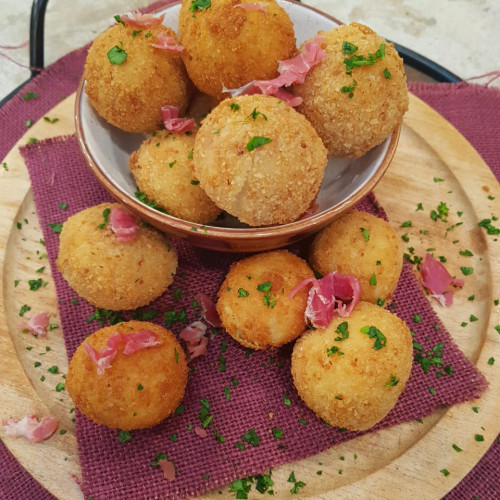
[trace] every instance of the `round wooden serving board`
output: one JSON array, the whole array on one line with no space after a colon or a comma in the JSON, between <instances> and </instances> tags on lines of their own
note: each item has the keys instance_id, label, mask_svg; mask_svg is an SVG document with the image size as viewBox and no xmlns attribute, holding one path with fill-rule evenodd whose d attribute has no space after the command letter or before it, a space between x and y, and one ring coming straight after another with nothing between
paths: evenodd
<instances>
[{"instance_id":1,"label":"round wooden serving board","mask_svg":"<svg viewBox=\"0 0 500 500\"><path fill-rule=\"evenodd\" d=\"M287 480L291 470L308 485L301 491L302 498L439 498L449 491L475 466L497 435L500 409L500 336L494 328L500 324L500 309L493 301L500 298L500 263L496 253L499 244L496 236L487 235L477 224L480 220L500 214L500 187L489 169L469 143L443 117L411 95L410 109L405 118L398 149L389 169L375 191L393 226L402 235L407 232L411 239L403 248L414 247L416 255L423 256L428 248L435 248L434 254L447 256L447 269L454 275L461 266L474 267L474 274L465 277L465 287L456 293L453 307L443 308L433 301L433 306L463 352L487 377L491 386L479 400L441 410L419 422L412 422L374 433L334 447L314 457L272 470L277 498L291 497ZM2 355L2 375L0 383L0 418L54 414L60 421L60 429L66 430L39 444L31 445L24 439L5 438L4 442L19 461L40 483L58 498L69 500L83 498L74 478L81 477L73 419L73 405L65 391L57 392L55 387L67 371L67 360L62 333L59 328L51 330L46 339L38 339L20 332L21 319L19 312L23 303L52 314L51 323L59 325L56 295L43 245L26 167L17 149L32 137L40 139L74 133L74 94L52 110L49 118L58 118L57 124L41 120L31 128L4 160L9 170L0 169L0 255L2 283L0 290L0 351ZM428 213L444 201L451 210L447 224L432 222ZM41 277L48 284L36 291L29 291L28 280ZM226 488L222 494L208 494L205 498L235 498ZM47 367L58 365L59 374L48 373ZM474 434L484 434L484 442L475 441ZM458 253L467 249L474 254L471 258ZM412 227L399 227L407 219L412 221ZM447 226L463 222L452 231L446 231ZM452 448L455 443L464 451L458 453ZM443 468L451 473L446 477L440 472ZM416 210L419 203L424 205L425 211ZM498 363L491 365L487 360L493 357ZM469 322L472 313L479 321Z\"/></svg>"}]
</instances>

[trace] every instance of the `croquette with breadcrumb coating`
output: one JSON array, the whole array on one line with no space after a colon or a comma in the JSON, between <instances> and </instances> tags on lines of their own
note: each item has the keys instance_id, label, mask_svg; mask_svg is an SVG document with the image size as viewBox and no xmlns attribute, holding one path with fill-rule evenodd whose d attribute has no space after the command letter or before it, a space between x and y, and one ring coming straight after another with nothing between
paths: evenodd
<instances>
[{"instance_id":1,"label":"croquette with breadcrumb coating","mask_svg":"<svg viewBox=\"0 0 500 500\"><path fill-rule=\"evenodd\" d=\"M192 153L194 146L194 135L190 134L159 131L143 142L137 151L132 153L129 161L130 169L140 190L166 210L168 214L178 218L201 224L207 224L216 218L221 211L203 191L194 175Z\"/></svg>"},{"instance_id":2,"label":"croquette with breadcrumb coating","mask_svg":"<svg viewBox=\"0 0 500 500\"><path fill-rule=\"evenodd\" d=\"M358 157L384 141L397 126L401 124L404 114L407 110L409 101L403 62L393 45L362 24L353 23L320 33L324 38L323 47L327 55L326 59L313 68L302 83L293 87L294 94L302 98L303 102L298 108L310 121L324 142L330 157Z\"/></svg>"},{"instance_id":3,"label":"croquette with breadcrumb coating","mask_svg":"<svg viewBox=\"0 0 500 500\"><path fill-rule=\"evenodd\" d=\"M86 80L85 91L97 113L109 123L124 131L138 133L151 133L160 128L163 123L161 112L161 106L169 105L178 107L182 116L188 105L192 87L179 54L153 47L160 33L165 33L177 40L177 36L171 29L164 26L153 26L140 30L128 25L116 24L97 37L92 44L87 55L84 74Z\"/></svg>"},{"instance_id":4,"label":"croquette with breadcrumb coating","mask_svg":"<svg viewBox=\"0 0 500 500\"><path fill-rule=\"evenodd\" d=\"M96 307L111 310L131 310L146 305L161 295L172 282L177 266L177 254L164 235L155 229L136 221L136 236L130 241L120 241L120 237L112 229L112 225L109 220L113 209L123 210L118 203L105 203L84 210L68 218L64 223L60 236L57 266L62 275L77 294Z\"/></svg>"},{"instance_id":5,"label":"croquette with breadcrumb coating","mask_svg":"<svg viewBox=\"0 0 500 500\"><path fill-rule=\"evenodd\" d=\"M213 0L207 3L183 0L179 16L179 34L184 49L181 54L190 78L198 89L205 93L222 99L224 86L228 89L240 87L254 79L261 80L270 79L278 76L278 61L293 57L297 51L293 24L284 9L279 6L275 0Z\"/></svg>"},{"instance_id":6,"label":"croquette with breadcrumb coating","mask_svg":"<svg viewBox=\"0 0 500 500\"><path fill-rule=\"evenodd\" d=\"M78 410L95 422L109 427L127 430L151 427L161 422L177 408L183 398L187 382L188 369L184 351L172 332L152 323L137 321L130 321L100 329L85 339L75 352L69 364L66 386L69 394ZM141 347L136 351L138 339L143 339ZM103 354L107 354L107 359L100 358Z\"/></svg>"},{"instance_id":7,"label":"croquette with breadcrumb coating","mask_svg":"<svg viewBox=\"0 0 500 500\"><path fill-rule=\"evenodd\" d=\"M306 118L286 103L274 97L262 95L245 95L224 100L204 119L195 139L194 158L195 174L202 188L217 206L251 226L266 226L294 221L308 209L319 190L327 161L326 150L316 132Z\"/></svg>"},{"instance_id":8,"label":"croquette with breadcrumb coating","mask_svg":"<svg viewBox=\"0 0 500 500\"><path fill-rule=\"evenodd\" d=\"M229 334L242 345L254 349L265 349L269 347L278 347L292 341L306 330L305 311L307 304L308 291L304 288L300 290L290 299L289 296L294 287L304 280L313 276L313 273L305 261L286 250L278 250L251 256L233 264L218 292L217 310L223 326Z\"/></svg>"},{"instance_id":9,"label":"croquette with breadcrumb coating","mask_svg":"<svg viewBox=\"0 0 500 500\"><path fill-rule=\"evenodd\" d=\"M331 425L355 431L361 431L371 428L386 416L396 403L410 375L413 357L412 338L410 331L404 322L395 315L386 310L367 302L359 302L348 317L335 317L327 328L309 331L299 338L293 349L291 369L294 383L299 395L310 409L320 418Z\"/></svg>"},{"instance_id":10,"label":"croquette with breadcrumb coating","mask_svg":"<svg viewBox=\"0 0 500 500\"><path fill-rule=\"evenodd\" d=\"M367 301L381 305L390 301L399 279L402 270L403 260L403 252L399 237L387 221L368 213L353 210L332 222L315 236L311 245L308 261L313 269L323 275L336 271L342 274L354 275L358 280L361 286L361 300Z\"/></svg>"}]
</instances>

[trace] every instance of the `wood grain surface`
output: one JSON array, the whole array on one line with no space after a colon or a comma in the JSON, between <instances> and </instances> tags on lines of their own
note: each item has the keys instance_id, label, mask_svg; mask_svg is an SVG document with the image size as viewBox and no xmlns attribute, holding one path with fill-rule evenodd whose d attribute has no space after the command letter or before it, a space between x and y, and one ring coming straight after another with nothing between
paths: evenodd
<instances>
[{"instance_id":1,"label":"wood grain surface","mask_svg":"<svg viewBox=\"0 0 500 500\"><path fill-rule=\"evenodd\" d=\"M414 247L415 254L423 255L428 247L436 248L435 255L445 255L450 271L465 266L474 267L474 273L466 277L464 289L456 293L454 306L444 309L434 301L432 305L462 351L487 377L491 387L479 400L440 410L419 422L403 424L336 446L314 457L272 470L277 498L292 498L287 480L291 470L308 485L301 491L301 498L439 498L452 489L477 463L496 437L499 430L498 416L500 408L500 337L494 327L500 324L500 309L493 301L500 298L500 264L497 256L498 240L477 226L478 221L500 213L500 187L488 167L470 145L448 122L417 98L411 96L410 109L405 118L398 149L389 170L375 190L376 195L387 212L393 227L401 234L408 233L411 241L404 247ZM60 429L68 431L37 445L30 445L23 439L4 438L4 442L19 461L39 482L58 498L68 500L83 498L74 478L81 477L73 418L72 402L64 391L54 391L67 369L67 360L61 328L50 331L46 339L38 339L20 332L19 310L24 303L52 313L51 323L59 325L56 295L43 245L27 171L17 148L33 137L40 139L74 133L73 113L74 94L50 111L50 118L60 118L56 124L42 119L31 128L4 160L9 170L0 169L0 254L2 285L0 289L0 351L2 355L2 373L0 379L0 418L54 414L60 421ZM434 224L428 212L442 201L450 208L449 224ZM29 290L28 280L40 277L48 284L35 292ZM226 489L203 498L235 498ZM46 368L57 364L60 374L49 373ZM473 257L460 256L459 249L473 252ZM445 228L460 221L464 223L451 231ZM474 434L484 434L484 442L475 441ZM412 220L412 227L400 228L405 220ZM451 447L455 442L464 450L458 453ZM425 211L416 211L418 203L424 203ZM451 473L446 478L440 472L443 468ZM487 364L491 357L496 358L496 365ZM472 313L479 321L468 322ZM43 361L42 367L33 366L38 361ZM478 414L471 410L479 406Z\"/></svg>"}]
</instances>

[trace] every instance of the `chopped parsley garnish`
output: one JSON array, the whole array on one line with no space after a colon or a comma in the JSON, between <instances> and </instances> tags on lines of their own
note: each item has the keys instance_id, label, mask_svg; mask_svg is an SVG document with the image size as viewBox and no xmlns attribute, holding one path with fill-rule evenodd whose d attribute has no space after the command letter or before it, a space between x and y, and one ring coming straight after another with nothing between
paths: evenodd
<instances>
[{"instance_id":1,"label":"chopped parsley garnish","mask_svg":"<svg viewBox=\"0 0 500 500\"><path fill-rule=\"evenodd\" d=\"M357 83L354 79L352 85L348 86L342 86L340 90L341 93L348 93L348 97L351 98L353 98L354 94L355 86L356 88Z\"/></svg>"},{"instance_id":2,"label":"chopped parsley garnish","mask_svg":"<svg viewBox=\"0 0 500 500\"><path fill-rule=\"evenodd\" d=\"M226 358L221 354L219 354L218 361L218 370L221 372L225 372L226 370Z\"/></svg>"},{"instance_id":3,"label":"chopped parsley garnish","mask_svg":"<svg viewBox=\"0 0 500 500\"><path fill-rule=\"evenodd\" d=\"M6 162L2 162L2 166L5 171L9 171L9 170L8 166Z\"/></svg>"},{"instance_id":4,"label":"chopped parsley garnish","mask_svg":"<svg viewBox=\"0 0 500 500\"><path fill-rule=\"evenodd\" d=\"M283 395L283 400L285 405L287 406L291 406L291 401L287 395Z\"/></svg>"},{"instance_id":5,"label":"chopped parsley garnish","mask_svg":"<svg viewBox=\"0 0 500 500\"><path fill-rule=\"evenodd\" d=\"M446 469L441 469L440 472L442 474L446 477L450 475L450 472Z\"/></svg>"},{"instance_id":6,"label":"chopped parsley garnish","mask_svg":"<svg viewBox=\"0 0 500 500\"><path fill-rule=\"evenodd\" d=\"M385 384L383 385L387 387L395 386L398 384L400 379L396 379L396 378L392 373L390 376L390 380Z\"/></svg>"},{"instance_id":7,"label":"chopped parsley garnish","mask_svg":"<svg viewBox=\"0 0 500 500\"><path fill-rule=\"evenodd\" d=\"M463 256L473 256L473 253L469 250L465 250L463 251L459 251L459 254Z\"/></svg>"},{"instance_id":8,"label":"chopped parsley garnish","mask_svg":"<svg viewBox=\"0 0 500 500\"><path fill-rule=\"evenodd\" d=\"M63 227L63 223L55 224L57 223L47 223L47 227L48 226L52 228L53 233L57 234L61 233Z\"/></svg>"},{"instance_id":9,"label":"chopped parsley garnish","mask_svg":"<svg viewBox=\"0 0 500 500\"><path fill-rule=\"evenodd\" d=\"M52 374L58 374L59 372L58 366L54 365L47 369L48 372Z\"/></svg>"},{"instance_id":10,"label":"chopped parsley garnish","mask_svg":"<svg viewBox=\"0 0 500 500\"><path fill-rule=\"evenodd\" d=\"M144 388L142 384L138 384L137 389L138 391L142 391Z\"/></svg>"},{"instance_id":11,"label":"chopped parsley garnish","mask_svg":"<svg viewBox=\"0 0 500 500\"><path fill-rule=\"evenodd\" d=\"M230 105L230 109L234 111L236 111L240 109L240 106L236 103L231 103Z\"/></svg>"},{"instance_id":12,"label":"chopped parsley garnish","mask_svg":"<svg viewBox=\"0 0 500 500\"><path fill-rule=\"evenodd\" d=\"M190 12L194 12L198 10L202 10L207 9L211 7L211 0L192 0L190 8L189 7Z\"/></svg>"},{"instance_id":13,"label":"chopped parsley garnish","mask_svg":"<svg viewBox=\"0 0 500 500\"><path fill-rule=\"evenodd\" d=\"M274 439L278 440L278 439L282 438L284 433L282 429L277 428L273 428L272 431L272 432Z\"/></svg>"},{"instance_id":14,"label":"chopped parsley garnish","mask_svg":"<svg viewBox=\"0 0 500 500\"><path fill-rule=\"evenodd\" d=\"M25 313L31 310L31 307L25 304L20 308L19 315L21 317L23 317Z\"/></svg>"},{"instance_id":15,"label":"chopped parsley garnish","mask_svg":"<svg viewBox=\"0 0 500 500\"><path fill-rule=\"evenodd\" d=\"M370 234L369 231L363 228L360 228L361 231L366 242L368 242L370 238Z\"/></svg>"},{"instance_id":16,"label":"chopped parsley garnish","mask_svg":"<svg viewBox=\"0 0 500 500\"><path fill-rule=\"evenodd\" d=\"M486 230L488 235L499 235L500 233L500 229L495 227L491 224L492 220L492 219L487 218L489 219L484 219L479 222L478 225Z\"/></svg>"},{"instance_id":17,"label":"chopped parsley garnish","mask_svg":"<svg viewBox=\"0 0 500 500\"><path fill-rule=\"evenodd\" d=\"M107 56L110 63L116 65L120 65L126 60L127 56L127 54L124 49L121 48L117 46L113 46L107 53Z\"/></svg>"},{"instance_id":18,"label":"chopped parsley garnish","mask_svg":"<svg viewBox=\"0 0 500 500\"><path fill-rule=\"evenodd\" d=\"M458 452L462 452L463 451L460 447L455 444L452 445L452 446L454 450Z\"/></svg>"},{"instance_id":19,"label":"chopped parsley garnish","mask_svg":"<svg viewBox=\"0 0 500 500\"><path fill-rule=\"evenodd\" d=\"M255 430L255 429L252 428L246 433L241 436L243 440L244 441L250 444L255 447L257 447L260 443L260 439Z\"/></svg>"},{"instance_id":20,"label":"chopped parsley garnish","mask_svg":"<svg viewBox=\"0 0 500 500\"><path fill-rule=\"evenodd\" d=\"M243 288L239 288L238 291L238 296L241 297L248 297L249 294L248 291L244 290Z\"/></svg>"},{"instance_id":21,"label":"chopped parsley garnish","mask_svg":"<svg viewBox=\"0 0 500 500\"><path fill-rule=\"evenodd\" d=\"M340 350L337 346L333 346L331 347L326 349L327 354L328 356L332 356L336 354L339 356L343 355L344 353L340 351Z\"/></svg>"},{"instance_id":22,"label":"chopped parsley garnish","mask_svg":"<svg viewBox=\"0 0 500 500\"><path fill-rule=\"evenodd\" d=\"M386 79L391 79L392 77L390 73L387 68L387 67L383 70L383 74Z\"/></svg>"},{"instance_id":23,"label":"chopped parsley garnish","mask_svg":"<svg viewBox=\"0 0 500 500\"><path fill-rule=\"evenodd\" d=\"M257 108L253 108L255 109L245 118L251 118L254 120L256 120L260 114L260 117L261 115L263 119L267 121L267 116L264 114L258 111L257 112Z\"/></svg>"},{"instance_id":24,"label":"chopped parsley garnish","mask_svg":"<svg viewBox=\"0 0 500 500\"><path fill-rule=\"evenodd\" d=\"M422 316L419 314L414 314L412 318L415 323L421 323L422 321Z\"/></svg>"},{"instance_id":25,"label":"chopped parsley garnish","mask_svg":"<svg viewBox=\"0 0 500 500\"><path fill-rule=\"evenodd\" d=\"M172 310L164 313L164 319L166 326L171 327L174 322L178 322L183 324L187 324L188 320L186 311L183 308L179 311Z\"/></svg>"},{"instance_id":26,"label":"chopped parsley garnish","mask_svg":"<svg viewBox=\"0 0 500 500\"><path fill-rule=\"evenodd\" d=\"M119 434L118 435L118 439L120 443L124 443L131 440L132 438L132 436L129 431L120 430Z\"/></svg>"},{"instance_id":27,"label":"chopped parsley garnish","mask_svg":"<svg viewBox=\"0 0 500 500\"><path fill-rule=\"evenodd\" d=\"M400 227L403 228L408 227L412 227L412 221L408 220L408 221L403 222Z\"/></svg>"},{"instance_id":28,"label":"chopped parsley garnish","mask_svg":"<svg viewBox=\"0 0 500 500\"><path fill-rule=\"evenodd\" d=\"M493 364L494 366L495 361L496 360L492 357L491 356L488 360L488 365L492 366Z\"/></svg>"},{"instance_id":29,"label":"chopped parsley garnish","mask_svg":"<svg viewBox=\"0 0 500 500\"><path fill-rule=\"evenodd\" d=\"M290 493L292 494L296 494L298 493L300 488L306 487L306 483L305 483L301 481L297 481L294 474L294 471L292 471L287 480L287 482L294 483L294 486L290 489Z\"/></svg>"},{"instance_id":30,"label":"chopped parsley garnish","mask_svg":"<svg viewBox=\"0 0 500 500\"><path fill-rule=\"evenodd\" d=\"M181 403L175 410L174 413L178 415L180 415L184 413L184 404Z\"/></svg>"},{"instance_id":31,"label":"chopped parsley garnish","mask_svg":"<svg viewBox=\"0 0 500 500\"><path fill-rule=\"evenodd\" d=\"M484 436L479 434L475 434L474 438L475 440L475 441L479 442L483 442L484 440Z\"/></svg>"},{"instance_id":32,"label":"chopped parsley garnish","mask_svg":"<svg viewBox=\"0 0 500 500\"><path fill-rule=\"evenodd\" d=\"M437 221L439 219L445 222L447 221L447 217L449 213L449 210L445 202L440 202L438 206L437 205L437 210L431 210L430 215L430 216L433 221Z\"/></svg>"},{"instance_id":33,"label":"chopped parsley garnish","mask_svg":"<svg viewBox=\"0 0 500 500\"><path fill-rule=\"evenodd\" d=\"M39 289L43 284L42 278L40 278L36 280L28 280L29 287L31 291L35 291Z\"/></svg>"},{"instance_id":34,"label":"chopped parsley garnish","mask_svg":"<svg viewBox=\"0 0 500 500\"><path fill-rule=\"evenodd\" d=\"M373 286L377 285L377 281L375 273L374 272L370 278L369 283L369 284Z\"/></svg>"},{"instance_id":35,"label":"chopped parsley garnish","mask_svg":"<svg viewBox=\"0 0 500 500\"><path fill-rule=\"evenodd\" d=\"M345 321L341 323L340 323L335 331L336 334L337 332L340 336L339 337L335 337L334 341L341 341L348 338L349 336L348 327L348 323L349 322Z\"/></svg>"},{"instance_id":36,"label":"chopped parsley garnish","mask_svg":"<svg viewBox=\"0 0 500 500\"><path fill-rule=\"evenodd\" d=\"M114 20L118 23L123 25L124 26L125 26L125 22L121 19L120 15L117 15L113 16Z\"/></svg>"},{"instance_id":37,"label":"chopped parsley garnish","mask_svg":"<svg viewBox=\"0 0 500 500\"><path fill-rule=\"evenodd\" d=\"M68 207L67 203L60 202L59 205L59 207L60 209L65 211L67 208Z\"/></svg>"},{"instance_id":38,"label":"chopped parsley garnish","mask_svg":"<svg viewBox=\"0 0 500 500\"><path fill-rule=\"evenodd\" d=\"M38 94L34 92L26 92L23 97L24 100L28 101L32 99L36 99L38 96Z\"/></svg>"},{"instance_id":39,"label":"chopped parsley garnish","mask_svg":"<svg viewBox=\"0 0 500 500\"><path fill-rule=\"evenodd\" d=\"M157 453L153 462L151 462L151 466L154 467L160 466L159 465L160 460L166 460L168 459L166 454L164 453Z\"/></svg>"},{"instance_id":40,"label":"chopped parsley garnish","mask_svg":"<svg viewBox=\"0 0 500 500\"><path fill-rule=\"evenodd\" d=\"M343 54L348 55L355 53L358 49L358 47L346 41L344 41L342 45L342 50Z\"/></svg>"},{"instance_id":41,"label":"chopped parsley garnish","mask_svg":"<svg viewBox=\"0 0 500 500\"><path fill-rule=\"evenodd\" d=\"M272 141L270 138L266 137L258 136L254 136L247 144L246 146L248 151L250 152L254 150L255 149L267 144L271 143Z\"/></svg>"},{"instance_id":42,"label":"chopped parsley garnish","mask_svg":"<svg viewBox=\"0 0 500 500\"><path fill-rule=\"evenodd\" d=\"M460 267L462 273L466 276L473 274L473 268L471 267Z\"/></svg>"},{"instance_id":43,"label":"chopped parsley garnish","mask_svg":"<svg viewBox=\"0 0 500 500\"><path fill-rule=\"evenodd\" d=\"M360 329L361 333L367 334L370 339L375 339L373 349L379 350L386 346L386 342L387 342L386 338L382 332L374 326L365 326Z\"/></svg>"},{"instance_id":44,"label":"chopped parsley garnish","mask_svg":"<svg viewBox=\"0 0 500 500\"><path fill-rule=\"evenodd\" d=\"M108 224L109 220L109 216L111 212L111 209L109 208L105 208L102 213L104 221L104 222L98 225L97 227L100 229L102 229Z\"/></svg>"},{"instance_id":45,"label":"chopped parsley garnish","mask_svg":"<svg viewBox=\"0 0 500 500\"><path fill-rule=\"evenodd\" d=\"M59 392L63 391L65 388L65 387L64 383L61 382L57 384L55 388L56 391Z\"/></svg>"},{"instance_id":46,"label":"chopped parsley garnish","mask_svg":"<svg viewBox=\"0 0 500 500\"><path fill-rule=\"evenodd\" d=\"M431 366L441 367L443 364L442 358L443 354L444 343L439 343L432 347L430 351L425 352L422 346L416 342L413 342L414 349L421 351L414 356L414 360L420 365L424 372L424 373L428 373ZM453 373L453 369L450 364L445 368L445 372L450 375Z\"/></svg>"}]
</instances>

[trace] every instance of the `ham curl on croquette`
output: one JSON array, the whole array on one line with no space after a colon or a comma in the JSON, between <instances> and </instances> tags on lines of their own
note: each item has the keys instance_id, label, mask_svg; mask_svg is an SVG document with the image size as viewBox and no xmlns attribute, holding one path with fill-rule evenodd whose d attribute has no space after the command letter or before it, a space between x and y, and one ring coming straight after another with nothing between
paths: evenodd
<instances>
[{"instance_id":1,"label":"ham curl on croquette","mask_svg":"<svg viewBox=\"0 0 500 500\"><path fill-rule=\"evenodd\" d=\"M103 328L88 336L76 350L69 364L66 386L69 394L78 410L98 424L125 430L153 427L175 411L182 400L187 383L188 369L184 351L173 333L156 324L138 321L130 321Z\"/></svg>"},{"instance_id":2,"label":"ham curl on croquette","mask_svg":"<svg viewBox=\"0 0 500 500\"><path fill-rule=\"evenodd\" d=\"M106 203L84 210L68 218L64 224L60 236L59 252L56 263L59 270L70 286L80 296L96 307L111 310L130 310L146 305L166 291L173 279L177 266L177 254L163 234L153 228L137 222L135 218L116 203Z\"/></svg>"}]
</instances>

